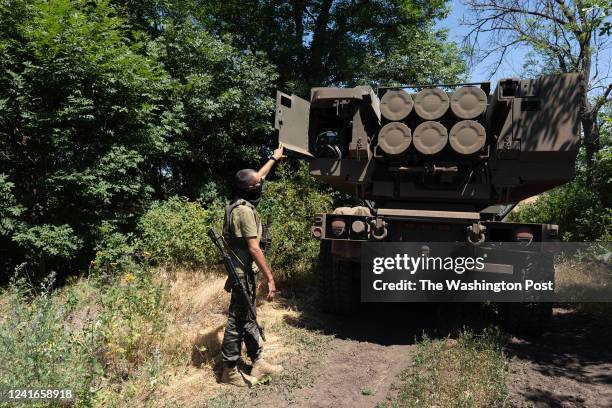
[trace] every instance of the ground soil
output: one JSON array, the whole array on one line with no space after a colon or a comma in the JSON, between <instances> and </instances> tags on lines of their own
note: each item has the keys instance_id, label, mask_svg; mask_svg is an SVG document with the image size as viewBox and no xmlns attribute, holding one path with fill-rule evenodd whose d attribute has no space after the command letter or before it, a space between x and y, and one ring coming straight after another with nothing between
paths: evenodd
<instances>
[{"instance_id":1,"label":"ground soil","mask_svg":"<svg viewBox=\"0 0 612 408\"><path fill-rule=\"evenodd\" d=\"M433 338L451 337L462 327L467 326L477 331L489 322L491 317L478 305L427 305L390 304L369 306L350 319L327 316L311 318L307 315L299 320L290 323L333 335L332 345L301 373L303 384L282 389L274 388L258 393L250 403L255 406L337 407L374 407L393 395L393 384L398 382L397 375L412 364L416 341L424 334ZM570 309L556 308L550 330L540 337L512 337L506 350L512 361L508 378L509 397L508 405L522 407L612 407L612 347L610 329ZM286 363L288 370L303 363L304 355Z\"/></svg>"},{"instance_id":2,"label":"ground soil","mask_svg":"<svg viewBox=\"0 0 612 408\"><path fill-rule=\"evenodd\" d=\"M541 336L534 338L512 338L507 349L512 358L511 371L508 382L512 406L525 407L612 407L612 327L601 323L571 309L556 308L551 328Z\"/></svg>"},{"instance_id":3,"label":"ground soil","mask_svg":"<svg viewBox=\"0 0 612 408\"><path fill-rule=\"evenodd\" d=\"M273 406L283 406L285 402L297 407L372 407L384 400L389 391L389 387L396 377L411 359L412 345L394 345L386 346L374 343L356 341L344 339L336 339L326 359L315 369L314 376L315 380L310 386L294 390L290 396L279 395L275 398L265 398L259 406L268 406L270 402L274 401Z\"/></svg>"}]
</instances>

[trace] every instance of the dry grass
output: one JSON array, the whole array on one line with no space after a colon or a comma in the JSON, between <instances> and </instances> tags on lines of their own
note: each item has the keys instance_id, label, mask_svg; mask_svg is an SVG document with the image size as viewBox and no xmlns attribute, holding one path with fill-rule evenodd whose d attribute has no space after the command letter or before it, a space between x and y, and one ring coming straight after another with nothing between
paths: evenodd
<instances>
[{"instance_id":1,"label":"dry grass","mask_svg":"<svg viewBox=\"0 0 612 408\"><path fill-rule=\"evenodd\" d=\"M211 360L218 350L211 331L218 330L220 326L224 325L229 301L229 294L223 290L225 277L207 272L182 270L172 271L161 270L158 275L158 279L166 280L169 284L169 309L168 324L163 342L160 346L162 353L168 356L172 356L173 362L181 364L191 364L194 357L194 351L203 350L208 350L206 361ZM203 360L195 365L200 365L205 362ZM198 354L198 358L203 357Z\"/></svg>"},{"instance_id":2,"label":"dry grass","mask_svg":"<svg viewBox=\"0 0 612 408\"><path fill-rule=\"evenodd\" d=\"M565 260L555 265L555 270L556 290L561 298L579 310L588 314L597 319L609 322L612 318L612 303L598 303L578 302L593 296L612 298L612 275L610 266L599 262L579 262L571 260Z\"/></svg>"},{"instance_id":3,"label":"dry grass","mask_svg":"<svg viewBox=\"0 0 612 408\"><path fill-rule=\"evenodd\" d=\"M135 285L138 281L125 282L126 275L119 281L110 285L99 285L85 278L74 280L52 295L54 304L65 314L63 320L64 327L75 335L91 329L100 340L91 352L101 364L91 385L95 388L93 405L108 407L165 407L236 406L254 393L263 394L292 387L297 374L294 369L308 369L302 362L307 358L319 359L326 337L291 323L300 320L302 306L281 298L271 303L258 299L258 320L266 329L265 356L271 361L295 367L267 384L252 390L239 390L217 382L220 366L220 352L230 295L223 290L225 275L208 271L158 269L152 274L152 283ZM132 316L113 307L131 307L140 300L152 302L153 287L161 289L163 298L153 311L147 304ZM0 292L0 321L11 313L9 297ZM127 338L135 339L131 344Z\"/></svg>"},{"instance_id":4,"label":"dry grass","mask_svg":"<svg viewBox=\"0 0 612 408\"><path fill-rule=\"evenodd\" d=\"M163 333L158 334L158 347L164 363L157 377L161 379L156 385L151 397L146 394L146 384L135 382L134 386L138 391L134 393L136 398L131 400L132 405L146 406L152 398L157 406L186 406L201 405L204 399L212 397L221 386L217 382L213 369L219 360L220 348L229 300L229 294L222 289L226 278L222 275L205 271L160 269L155 278L168 284L168 311L165 317L167 322Z\"/></svg>"},{"instance_id":5,"label":"dry grass","mask_svg":"<svg viewBox=\"0 0 612 408\"><path fill-rule=\"evenodd\" d=\"M208 272L184 270L159 270L155 278L166 282L168 286L168 310L167 323L163 333L158 333L158 345L164 365L154 377L156 383L154 387L149 386L150 376L136 376L122 384L121 389L129 398L121 398L120 403L128 403L133 406L148 406L154 401L154 406L208 406L211 401L219 401L219 397L231 396L240 400L248 396L248 391L241 393L217 382L220 369L220 352L230 295L223 290L225 276ZM281 301L276 301L271 303L260 301L258 305L258 320L266 330L267 340L264 347L266 357L272 361L282 363L293 356L303 352L306 346L314 341L304 340L311 333L302 333L299 328L289 327L286 321L298 320L300 312Z\"/></svg>"},{"instance_id":6,"label":"dry grass","mask_svg":"<svg viewBox=\"0 0 612 408\"><path fill-rule=\"evenodd\" d=\"M4 294L3 290L0 290L0 324L2 324L7 318L10 311L10 304L9 297Z\"/></svg>"},{"instance_id":7,"label":"dry grass","mask_svg":"<svg viewBox=\"0 0 612 408\"><path fill-rule=\"evenodd\" d=\"M556 288L569 300L578 299L578 297L588 295L589 291L597 291L603 288L612 288L612 275L610 266L600 262L580 262L571 260L565 260L555 265L555 274Z\"/></svg>"},{"instance_id":8,"label":"dry grass","mask_svg":"<svg viewBox=\"0 0 612 408\"><path fill-rule=\"evenodd\" d=\"M80 279L72 283L59 293L59 301L64 303L67 307L69 312L65 320L65 323L68 330L75 332L83 330L85 326L95 320L100 312L100 306L96 301L98 293L95 288L91 285L87 279Z\"/></svg>"}]
</instances>

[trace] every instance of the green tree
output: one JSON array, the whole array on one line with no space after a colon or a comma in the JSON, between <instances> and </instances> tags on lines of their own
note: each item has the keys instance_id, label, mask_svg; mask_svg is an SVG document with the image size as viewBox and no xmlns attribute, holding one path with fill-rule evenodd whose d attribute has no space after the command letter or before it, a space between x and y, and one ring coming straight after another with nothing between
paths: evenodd
<instances>
[{"instance_id":1,"label":"green tree","mask_svg":"<svg viewBox=\"0 0 612 408\"><path fill-rule=\"evenodd\" d=\"M19 224L18 218L23 210L17 202L13 193L14 184L8 181L6 175L0 173L0 237L9 235L18 228Z\"/></svg>"},{"instance_id":2,"label":"green tree","mask_svg":"<svg viewBox=\"0 0 612 408\"><path fill-rule=\"evenodd\" d=\"M3 34L0 38L0 120L1 128L0 150L4 159L0 164L0 169L14 185L15 196L24 209L22 216L25 226L14 239L40 257L72 257L80 248L83 236L91 236L94 227L100 218L117 216L125 221L132 220L146 202L152 189L145 184L140 166L151 146L164 144L151 129L159 127L162 120L163 97L169 82L160 64L132 50L124 35L124 22L104 0L96 3L65 0L35 1L29 2L11 0L0 3L0 25Z\"/></svg>"},{"instance_id":3,"label":"green tree","mask_svg":"<svg viewBox=\"0 0 612 408\"><path fill-rule=\"evenodd\" d=\"M433 29L434 20L445 17L447 11L444 0L428 1L391 1L303 0L288 2L276 0L254 1L200 1L199 15L206 26L216 33L233 35L233 40L240 48L263 51L278 68L280 76L278 84L290 91L307 96L311 87L333 85L349 86L359 83L385 82L454 81L466 70L455 45L447 42L445 32Z\"/></svg>"},{"instance_id":4,"label":"green tree","mask_svg":"<svg viewBox=\"0 0 612 408\"><path fill-rule=\"evenodd\" d=\"M612 237L612 136L611 131L612 119L609 108L601 112L601 148L595 155L591 169L586 164L586 150L582 148L578 157L575 179L570 183L552 190L540 196L534 203L519 207L518 211L511 214L510 220L520 222L552 223L560 226L563 239L567 241L610 241Z\"/></svg>"},{"instance_id":5,"label":"green tree","mask_svg":"<svg viewBox=\"0 0 612 408\"><path fill-rule=\"evenodd\" d=\"M19 246L21 254L13 253L15 263L24 255L39 264L83 257L77 265L85 265L100 232L108 229L108 223L129 231L154 198L165 198L176 192L195 198L207 192L213 195L222 190L221 178L233 167L254 159L271 127L268 120L272 105L270 82L274 79L274 70L259 56L245 54L211 35L191 21L165 23L163 35L152 38L145 32L133 28L107 0L3 0L0 5L0 156L1 192L14 198L2 204L3 226L1 248ZM62 262L62 269L70 269L72 265Z\"/></svg>"},{"instance_id":6,"label":"green tree","mask_svg":"<svg viewBox=\"0 0 612 408\"><path fill-rule=\"evenodd\" d=\"M180 22L168 22L163 32L154 42L160 60L177 84L175 92L184 116L184 126L179 139L184 149L177 155L173 155L165 168L166 174L171 177L172 189L169 193L210 201L218 195L228 195L228 182L238 169L252 166L260 160L263 146L270 145L273 133L271 116L274 106L272 83L277 76L273 67L259 54L243 53L227 43L214 37L191 20Z\"/></svg>"}]
</instances>

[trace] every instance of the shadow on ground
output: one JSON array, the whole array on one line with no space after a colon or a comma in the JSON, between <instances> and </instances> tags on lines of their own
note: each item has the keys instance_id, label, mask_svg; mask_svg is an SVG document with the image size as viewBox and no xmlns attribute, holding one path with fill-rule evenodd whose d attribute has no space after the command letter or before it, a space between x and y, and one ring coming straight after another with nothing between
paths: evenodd
<instances>
[{"instance_id":1,"label":"shadow on ground","mask_svg":"<svg viewBox=\"0 0 612 408\"><path fill-rule=\"evenodd\" d=\"M505 350L510 360L510 372L507 381L510 407L612 407L612 324L610 320L595 319L591 315L566 307L554 309L553 321L541 336L528 337L512 333ZM353 315L344 317L322 313L317 310L312 299L303 294L312 292L303 290L290 293L281 302L301 312L298 318L286 317L286 322L291 325L332 335L338 339L372 343L384 346L409 345L416 343L425 335L435 339L454 337L463 329L467 328L477 333L494 324L501 325L493 306L475 303L406 303L362 304L359 311Z\"/></svg>"},{"instance_id":2,"label":"shadow on ground","mask_svg":"<svg viewBox=\"0 0 612 408\"><path fill-rule=\"evenodd\" d=\"M333 335L337 338L365 342L369 342L387 346L413 344L426 335L430 338L438 338L453 337L465 328L477 332L481 331L495 322L495 316L493 308L487 305L474 303L370 303L361 304L358 311L354 315L344 316L338 316L319 312L311 303L299 297L295 297L286 301L301 312L300 318L285 317L285 321L291 325L319 331L325 334Z\"/></svg>"},{"instance_id":3,"label":"shadow on ground","mask_svg":"<svg viewBox=\"0 0 612 408\"><path fill-rule=\"evenodd\" d=\"M608 321L597 320L573 309L557 308L554 312L552 324L542 336L531 338L513 338L507 346L507 351L519 367L514 388L519 399L515 405L534 405L538 407L596 406L607 407L612 406L612 324Z\"/></svg>"}]
</instances>

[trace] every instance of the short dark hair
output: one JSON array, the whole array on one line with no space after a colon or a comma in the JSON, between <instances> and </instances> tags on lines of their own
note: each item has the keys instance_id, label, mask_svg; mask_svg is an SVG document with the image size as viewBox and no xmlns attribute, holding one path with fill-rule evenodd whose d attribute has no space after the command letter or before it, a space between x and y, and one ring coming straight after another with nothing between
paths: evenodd
<instances>
[{"instance_id":1,"label":"short dark hair","mask_svg":"<svg viewBox=\"0 0 612 408\"><path fill-rule=\"evenodd\" d=\"M252 169L243 169L238 171L235 175L234 182L234 187L238 190L244 190L248 188L252 182L256 174L256 171Z\"/></svg>"}]
</instances>

